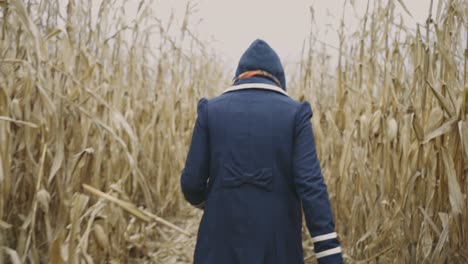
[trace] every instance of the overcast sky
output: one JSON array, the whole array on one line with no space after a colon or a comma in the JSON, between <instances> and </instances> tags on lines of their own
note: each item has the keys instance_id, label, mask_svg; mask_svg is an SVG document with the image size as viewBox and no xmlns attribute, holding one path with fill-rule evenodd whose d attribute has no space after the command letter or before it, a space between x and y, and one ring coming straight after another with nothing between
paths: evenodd
<instances>
[{"instance_id":1,"label":"overcast sky","mask_svg":"<svg viewBox=\"0 0 468 264\"><path fill-rule=\"evenodd\" d=\"M285 64L295 63L299 60L303 43L305 39L309 34L311 26L311 7L313 8L315 20L314 31L318 39L333 46L339 46L337 32L344 7L345 13L345 23L347 31L350 34L360 30L359 21L364 15L366 8L367 0L347 0L344 6L345 0L150 0L154 15L166 23L172 14L180 23L184 15L188 1L194 8L189 21L190 30L219 54L228 67L235 67L241 55L253 40L260 38L266 40L277 52ZM430 0L393 0L396 5L396 15L401 15L406 25L411 28L415 28L416 23L425 24L429 9ZM139 0L125 0L128 22L135 18L137 7ZM96 17L98 8L102 0L92 0ZM69 0L60 0L62 11L65 14L65 7ZM399 2L404 2L412 16L406 13ZM157 34L153 37L155 48L159 38ZM438 1L434 1L433 13L435 13ZM327 50L333 56L334 49ZM370 0L371 5L376 2L376 0ZM354 6L350 3L354 2Z\"/></svg>"},{"instance_id":2,"label":"overcast sky","mask_svg":"<svg viewBox=\"0 0 468 264\"><path fill-rule=\"evenodd\" d=\"M304 40L308 35L310 27L310 7L313 6L317 28L320 32L319 38L332 45L338 46L337 32L343 9L344 0L199 0L192 0L192 3L196 3L196 11L192 16L194 22L203 19L198 23L194 23L193 27L202 39L209 40L210 45L216 49L225 59L229 64L236 63L243 52L254 39L261 38L267 41L278 53L285 62L294 62L299 57ZM430 0L402 0L406 5L412 16L407 15L399 3L395 0L397 4L397 13L402 15L407 25L415 28L416 22L424 24L427 17ZM348 1L345 10L345 24L350 32L354 32L358 27L358 18L362 17L365 11L367 0ZM187 1L179 0L160 0L154 2L155 9L160 16L168 15L168 10L173 10L180 15L184 11ZM355 2L355 9L349 2Z\"/></svg>"}]
</instances>

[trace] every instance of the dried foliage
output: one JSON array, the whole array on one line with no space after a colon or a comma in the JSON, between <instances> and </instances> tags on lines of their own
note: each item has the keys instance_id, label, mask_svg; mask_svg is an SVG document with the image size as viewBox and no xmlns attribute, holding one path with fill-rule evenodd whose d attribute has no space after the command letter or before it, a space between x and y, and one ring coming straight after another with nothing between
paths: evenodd
<instances>
[{"instance_id":1,"label":"dried foliage","mask_svg":"<svg viewBox=\"0 0 468 264\"><path fill-rule=\"evenodd\" d=\"M167 246L167 230L178 230L161 217L171 218L184 203L179 188L179 176L185 157L196 110L197 98L210 91L205 87L225 86L222 69L214 55L208 54L188 28L175 28L151 16L150 1L138 1L138 15L128 23L123 1L101 1L99 6L90 1L68 1L62 10L59 1L36 1L8 0L0 9L0 133L0 252L7 261L33 263L80 263L84 261L126 263L136 259L154 260L159 249ZM188 5L187 16L192 7Z\"/></svg>"},{"instance_id":2,"label":"dried foliage","mask_svg":"<svg viewBox=\"0 0 468 264\"><path fill-rule=\"evenodd\" d=\"M193 7L189 4L180 28L151 16L150 1L137 2L138 12L134 20L127 22L123 0L105 0L96 6L90 1L70 0L62 10L58 1L0 1L0 263L190 263L200 211L188 210L179 190L179 176L186 154L198 99L212 96L228 83L221 62L190 30L189 16ZM291 78L289 86L293 97L312 101L314 114L312 119L319 154L331 197L337 226L348 263L468 263L468 181L468 6L465 0L432 1L427 23L410 29L394 15L396 6L404 6L403 0L372 1L359 29L353 29L352 35L346 33L342 23L335 74L328 73L335 63L326 55L329 48L311 35L306 44L300 70ZM313 262L312 241L304 235L306 262Z\"/></svg>"},{"instance_id":3,"label":"dried foliage","mask_svg":"<svg viewBox=\"0 0 468 264\"><path fill-rule=\"evenodd\" d=\"M340 42L336 74L330 75L327 70L332 66L331 59L326 57L325 46L311 35L307 46L298 82L294 85L296 97L312 100L314 115L312 120L320 157L331 196L338 231L349 263L468 263L468 209L467 205L468 181L468 129L468 6L466 1L432 1L426 24L410 28L401 23L395 13L396 5L403 5L402 1L370 1L359 29L351 35L346 34L344 22L339 30Z\"/></svg>"}]
</instances>

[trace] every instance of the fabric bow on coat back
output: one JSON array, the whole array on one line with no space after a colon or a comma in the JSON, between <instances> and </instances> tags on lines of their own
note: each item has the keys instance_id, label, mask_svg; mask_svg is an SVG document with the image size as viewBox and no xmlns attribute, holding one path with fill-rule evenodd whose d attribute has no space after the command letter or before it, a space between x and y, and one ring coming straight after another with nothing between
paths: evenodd
<instances>
[{"instance_id":1,"label":"fabric bow on coat back","mask_svg":"<svg viewBox=\"0 0 468 264\"><path fill-rule=\"evenodd\" d=\"M272 173L271 168L260 169L252 173L242 172L239 168L229 165L225 165L225 172L226 174L223 178L223 185L227 187L237 187L243 184L251 184L258 187L266 190L271 192L273 184Z\"/></svg>"}]
</instances>

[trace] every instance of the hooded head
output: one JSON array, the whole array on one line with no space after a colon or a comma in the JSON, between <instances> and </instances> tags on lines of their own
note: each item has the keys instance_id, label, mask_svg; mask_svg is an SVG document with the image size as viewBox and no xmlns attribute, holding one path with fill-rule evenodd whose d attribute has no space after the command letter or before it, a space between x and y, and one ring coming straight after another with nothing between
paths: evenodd
<instances>
[{"instance_id":1,"label":"hooded head","mask_svg":"<svg viewBox=\"0 0 468 264\"><path fill-rule=\"evenodd\" d=\"M284 70L280 60L276 52L263 40L258 39L254 41L244 53L240 59L235 75L235 78L237 78L243 73L249 71L253 71L258 70L265 71L274 76L278 80L281 85L282 89L286 90L286 84Z\"/></svg>"}]
</instances>

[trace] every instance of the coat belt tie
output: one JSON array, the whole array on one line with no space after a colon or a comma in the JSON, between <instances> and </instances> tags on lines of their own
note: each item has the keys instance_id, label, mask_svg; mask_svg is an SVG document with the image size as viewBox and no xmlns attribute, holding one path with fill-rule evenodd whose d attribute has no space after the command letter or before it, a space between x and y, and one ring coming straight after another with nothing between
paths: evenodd
<instances>
[{"instance_id":1,"label":"coat belt tie","mask_svg":"<svg viewBox=\"0 0 468 264\"><path fill-rule=\"evenodd\" d=\"M238 168L230 165L225 165L225 173L223 181L225 187L236 187L240 186L244 184L250 184L263 189L267 191L271 191L273 187L273 181L272 172L271 168L263 168L253 172L244 172Z\"/></svg>"}]
</instances>

